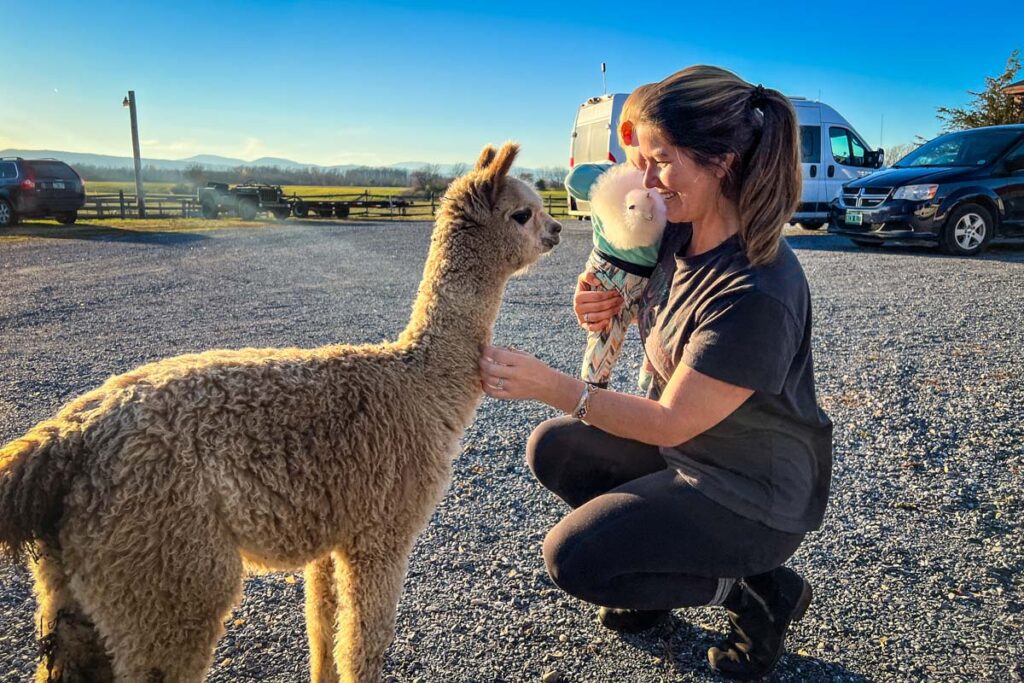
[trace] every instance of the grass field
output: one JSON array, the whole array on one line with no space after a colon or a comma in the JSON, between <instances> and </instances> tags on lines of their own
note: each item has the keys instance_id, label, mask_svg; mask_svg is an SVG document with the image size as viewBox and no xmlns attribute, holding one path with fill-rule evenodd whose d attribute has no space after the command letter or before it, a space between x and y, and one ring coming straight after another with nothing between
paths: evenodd
<instances>
[{"instance_id":1,"label":"grass field","mask_svg":"<svg viewBox=\"0 0 1024 683\"><path fill-rule=\"evenodd\" d=\"M284 185L283 189L286 195L298 195L304 197L312 197L330 195L346 195L359 194L366 191L374 195L396 195L408 192L410 188L394 187L331 186ZM135 183L130 181L85 181L87 194L115 194L120 191L130 194L135 194ZM167 182L146 182L144 188L147 193L158 194L170 194L172 187L177 183ZM540 191L543 197L564 195L563 189Z\"/></svg>"}]
</instances>

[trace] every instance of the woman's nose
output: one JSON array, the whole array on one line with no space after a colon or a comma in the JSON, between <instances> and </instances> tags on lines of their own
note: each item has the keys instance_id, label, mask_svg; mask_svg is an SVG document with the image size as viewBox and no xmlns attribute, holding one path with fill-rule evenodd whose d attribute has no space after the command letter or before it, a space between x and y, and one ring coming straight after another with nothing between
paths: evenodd
<instances>
[{"instance_id":1,"label":"woman's nose","mask_svg":"<svg viewBox=\"0 0 1024 683\"><path fill-rule=\"evenodd\" d=\"M656 165L652 164L647 164L643 171L643 186L648 189L655 189L660 185L655 172Z\"/></svg>"}]
</instances>

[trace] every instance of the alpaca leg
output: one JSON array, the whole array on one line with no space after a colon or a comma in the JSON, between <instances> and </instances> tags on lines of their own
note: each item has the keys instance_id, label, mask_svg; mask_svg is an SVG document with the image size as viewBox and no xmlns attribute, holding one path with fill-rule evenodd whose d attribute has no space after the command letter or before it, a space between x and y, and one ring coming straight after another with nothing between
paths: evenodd
<instances>
[{"instance_id":1,"label":"alpaca leg","mask_svg":"<svg viewBox=\"0 0 1024 683\"><path fill-rule=\"evenodd\" d=\"M339 679L334 657L335 647L335 633L338 616L337 582L334 563L330 555L307 564L304 575L307 632L309 643L311 680L315 683L337 683Z\"/></svg>"},{"instance_id":2,"label":"alpaca leg","mask_svg":"<svg viewBox=\"0 0 1024 683\"><path fill-rule=\"evenodd\" d=\"M234 543L220 527L214 512L197 500L191 486L175 482L162 489L149 489L155 494L116 501L118 506L105 508L88 518L75 519L63 532L62 541L72 588L97 628L112 656L115 679L120 682L153 681L185 683L202 681L211 662L216 641L223 632L223 622L242 594L242 560Z\"/></svg>"},{"instance_id":3,"label":"alpaca leg","mask_svg":"<svg viewBox=\"0 0 1024 683\"><path fill-rule=\"evenodd\" d=\"M336 659L341 679L344 683L376 683L380 681L386 651L394 636L395 614L407 566L407 552L402 551L384 550L333 555L337 573L339 602Z\"/></svg>"},{"instance_id":4,"label":"alpaca leg","mask_svg":"<svg viewBox=\"0 0 1024 683\"><path fill-rule=\"evenodd\" d=\"M40 649L42 657L35 676L36 683L105 683L113 680L110 657L101 643L95 627L71 593L62 560L56 548L40 543L37 547L39 558L32 564L37 602L36 623L40 630Z\"/></svg>"}]
</instances>

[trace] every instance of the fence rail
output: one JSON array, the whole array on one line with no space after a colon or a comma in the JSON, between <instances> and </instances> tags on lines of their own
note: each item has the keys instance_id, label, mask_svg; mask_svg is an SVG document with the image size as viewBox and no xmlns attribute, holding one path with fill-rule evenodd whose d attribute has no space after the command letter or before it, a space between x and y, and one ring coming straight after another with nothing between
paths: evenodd
<instances>
[{"instance_id":1,"label":"fence rail","mask_svg":"<svg viewBox=\"0 0 1024 683\"><path fill-rule=\"evenodd\" d=\"M434 194L420 194L398 195L375 194L367 190L361 193L309 196L287 195L286 199L292 203L293 211L304 203L310 216L343 215L336 210L340 206L347 207L347 218L359 220L432 220L443 200L442 196ZM79 215L84 218L134 218L138 216L138 201L135 194L120 193L88 194ZM145 195L147 218L190 218L202 216L201 205L196 196L184 195L150 194ZM568 202L565 194L542 196L546 212L557 218L568 218Z\"/></svg>"}]
</instances>

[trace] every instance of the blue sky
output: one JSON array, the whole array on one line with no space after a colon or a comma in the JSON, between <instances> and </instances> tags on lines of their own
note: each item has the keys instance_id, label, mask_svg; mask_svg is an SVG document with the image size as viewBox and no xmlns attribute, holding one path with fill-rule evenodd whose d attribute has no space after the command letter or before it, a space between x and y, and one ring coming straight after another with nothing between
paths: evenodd
<instances>
[{"instance_id":1,"label":"blue sky","mask_svg":"<svg viewBox=\"0 0 1024 683\"><path fill-rule=\"evenodd\" d=\"M602 90L599 63L608 62L608 90L623 92L694 63L716 64L791 95L821 98L846 116L871 145L878 145L882 115L886 146L937 134L936 106L967 103L967 89L981 89L985 76L1000 73L1013 47L1024 48L1024 14L1018 2L763 3L757 2L574 3L250 2L84 2L0 0L0 37L7 63L0 84L0 146L131 155L128 117L120 102L129 88L137 90L143 156L181 159L201 152L250 159L267 155L320 164L471 161L483 144L513 138L522 142L522 166L566 166L572 117L579 103Z\"/></svg>"}]
</instances>

